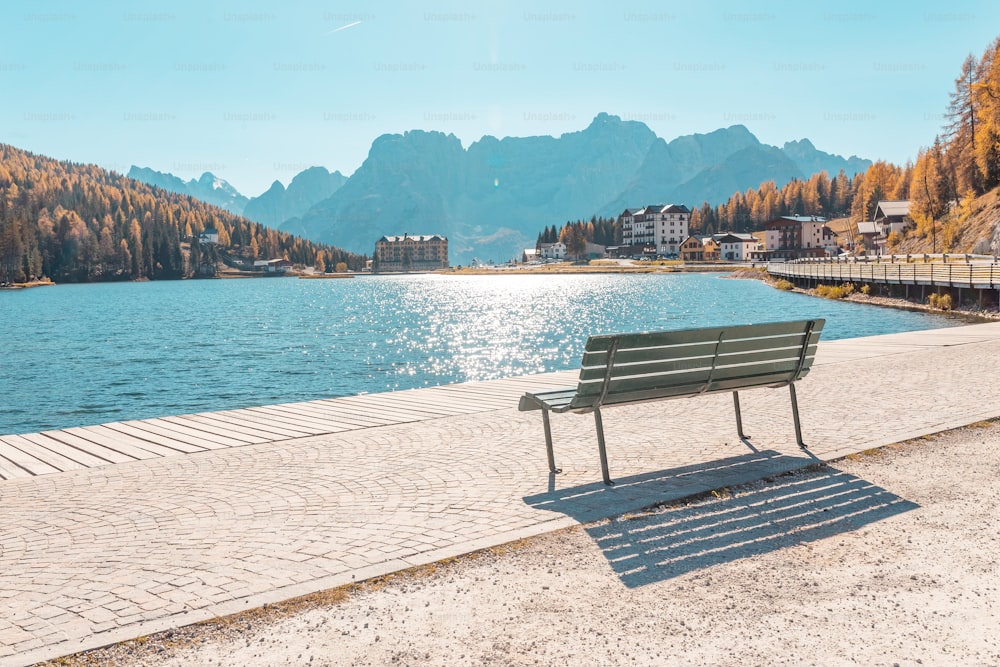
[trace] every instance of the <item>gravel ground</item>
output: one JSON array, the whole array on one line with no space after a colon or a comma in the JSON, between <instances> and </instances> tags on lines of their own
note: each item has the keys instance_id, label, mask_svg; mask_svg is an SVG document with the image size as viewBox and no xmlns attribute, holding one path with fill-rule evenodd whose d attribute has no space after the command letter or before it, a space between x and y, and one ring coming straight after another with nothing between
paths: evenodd
<instances>
[{"instance_id":1,"label":"gravel ground","mask_svg":"<svg viewBox=\"0 0 1000 667\"><path fill-rule=\"evenodd\" d=\"M663 665L844 665L1000 665L1000 521L1000 423L983 424L854 456L827 466L735 489L723 489L699 499L571 529L384 578L54 661L61 665Z\"/></svg>"}]
</instances>

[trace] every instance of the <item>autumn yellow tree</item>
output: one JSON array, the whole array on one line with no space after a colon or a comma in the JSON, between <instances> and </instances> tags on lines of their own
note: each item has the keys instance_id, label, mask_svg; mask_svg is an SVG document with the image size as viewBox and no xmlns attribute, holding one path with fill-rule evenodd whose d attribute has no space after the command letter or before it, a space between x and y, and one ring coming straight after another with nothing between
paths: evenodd
<instances>
[{"instance_id":1,"label":"autumn yellow tree","mask_svg":"<svg viewBox=\"0 0 1000 667\"><path fill-rule=\"evenodd\" d=\"M977 123L974 152L977 165L984 189L991 189L1000 184L1000 38L999 36L985 52L976 69L975 81L972 85L972 102Z\"/></svg>"},{"instance_id":2,"label":"autumn yellow tree","mask_svg":"<svg viewBox=\"0 0 1000 667\"><path fill-rule=\"evenodd\" d=\"M920 152L914 167L910 188L910 213L917 225L917 232L924 237L930 236L932 240L932 252L938 252L937 233L937 224L947 211L950 197L949 179L944 162L943 151L940 140L936 139L931 148Z\"/></svg>"}]
</instances>

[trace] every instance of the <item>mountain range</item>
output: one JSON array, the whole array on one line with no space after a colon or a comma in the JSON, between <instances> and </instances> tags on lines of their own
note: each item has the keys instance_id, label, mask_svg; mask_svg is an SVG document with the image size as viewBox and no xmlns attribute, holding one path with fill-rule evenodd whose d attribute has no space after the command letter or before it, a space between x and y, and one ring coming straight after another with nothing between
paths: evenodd
<instances>
[{"instance_id":1,"label":"mountain range","mask_svg":"<svg viewBox=\"0 0 1000 667\"><path fill-rule=\"evenodd\" d=\"M675 203L695 207L723 202L733 194L772 179L780 187L794 178L804 179L822 170L833 176L843 169L849 177L868 168L872 162L854 156L847 158L817 150L808 139L785 143L781 148L761 143L745 126L736 125L705 134L685 135L666 142L644 124L601 113L583 130L560 135L498 138L486 136L465 148L455 135L418 130L380 136L373 142L366 160L350 178L316 166L296 176L286 190L278 181L258 197L248 200L211 173L186 183L171 175L133 167L128 176L166 189L198 197L197 189L217 197L227 196L228 207L242 205L241 213L252 219L316 241L334 244L352 251L370 254L378 237L389 234L443 234L448 236L451 264L466 264L474 257L503 260L520 254L521 248L533 246L540 229L569 220L618 215L624 208L656 203Z\"/></svg>"},{"instance_id":2,"label":"mountain range","mask_svg":"<svg viewBox=\"0 0 1000 667\"><path fill-rule=\"evenodd\" d=\"M140 182L174 193L191 196L203 202L217 206L240 216L249 200L226 181L208 172L203 173L201 177L186 182L170 173L156 171L150 168L142 168L132 165L126 176Z\"/></svg>"}]
</instances>

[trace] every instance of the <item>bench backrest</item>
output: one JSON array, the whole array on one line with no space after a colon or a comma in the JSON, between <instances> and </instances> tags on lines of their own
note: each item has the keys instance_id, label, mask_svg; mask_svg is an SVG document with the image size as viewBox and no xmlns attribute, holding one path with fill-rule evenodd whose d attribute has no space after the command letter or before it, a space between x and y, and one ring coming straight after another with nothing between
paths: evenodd
<instances>
[{"instance_id":1,"label":"bench backrest","mask_svg":"<svg viewBox=\"0 0 1000 667\"><path fill-rule=\"evenodd\" d=\"M571 405L572 409L751 388L782 386L799 379L807 374L815 357L816 348L825 319L657 332L593 336L588 339L582 362L577 391Z\"/></svg>"}]
</instances>

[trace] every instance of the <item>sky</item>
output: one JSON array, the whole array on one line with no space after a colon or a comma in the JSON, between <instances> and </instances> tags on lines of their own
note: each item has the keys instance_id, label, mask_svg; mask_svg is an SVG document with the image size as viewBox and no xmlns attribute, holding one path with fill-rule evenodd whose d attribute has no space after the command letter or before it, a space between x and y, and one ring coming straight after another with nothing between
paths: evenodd
<instances>
[{"instance_id":1,"label":"sky","mask_svg":"<svg viewBox=\"0 0 1000 667\"><path fill-rule=\"evenodd\" d=\"M4 4L0 45L0 142L61 159L97 164L124 173L134 164L192 179L209 170L249 196L259 195L276 179L286 185L297 172L316 164L349 175L362 164L375 137L417 129L454 133L466 147L484 136L558 135L583 130L600 111L643 122L665 140L742 123L768 145L807 137L822 151L902 164L934 141L963 60L970 52L978 57L1000 33L1000 4L994 0L939 2L738 2L734 0L579 2L552 0L490 2L286 0L119 2L84 3L37 0Z\"/></svg>"}]
</instances>

